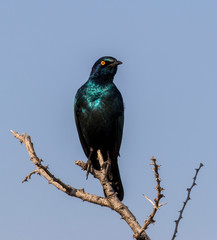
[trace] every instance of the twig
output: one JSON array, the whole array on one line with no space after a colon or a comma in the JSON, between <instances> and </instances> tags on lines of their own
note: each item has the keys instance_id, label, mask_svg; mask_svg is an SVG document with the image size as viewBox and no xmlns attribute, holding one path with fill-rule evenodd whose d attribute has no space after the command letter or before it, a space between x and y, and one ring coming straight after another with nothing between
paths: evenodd
<instances>
[{"instance_id":1,"label":"twig","mask_svg":"<svg viewBox=\"0 0 217 240\"><path fill-rule=\"evenodd\" d=\"M159 204L161 198L165 197L164 196L162 193L163 189L164 190L160 185L161 179L159 177L159 173L160 165L156 164L157 158L156 160L153 156L150 160L152 161L151 165L153 165L152 171L153 169L155 176L155 177L157 184L155 188L157 191L157 196L154 200L154 202L146 196L144 195L147 200L153 205L153 210L151 214L149 215L148 220L145 220L145 223L141 229L141 231L146 230L150 224L153 224L155 222L154 217L157 211L162 206L166 204L167 203Z\"/></svg>"},{"instance_id":2,"label":"twig","mask_svg":"<svg viewBox=\"0 0 217 240\"><path fill-rule=\"evenodd\" d=\"M28 181L28 179L31 179L31 176L36 173L39 173L37 172L39 171L35 170L31 172L30 173L30 174L24 177L26 178L21 182L23 183Z\"/></svg>"},{"instance_id":3,"label":"twig","mask_svg":"<svg viewBox=\"0 0 217 240\"><path fill-rule=\"evenodd\" d=\"M188 192L186 200L184 201L182 209L178 212L180 212L179 216L177 220L175 220L175 228L174 233L172 239L173 240L176 238L178 231L178 227L179 223L182 218L183 213L185 208L187 204L190 199L190 195L191 191L192 190L195 185L196 187L196 182L197 176L201 168L202 167L204 166L201 162L199 168L195 169L196 171L195 176L193 178L193 182L190 188L187 188L187 192Z\"/></svg>"},{"instance_id":4,"label":"twig","mask_svg":"<svg viewBox=\"0 0 217 240\"><path fill-rule=\"evenodd\" d=\"M113 189L110 182L108 181L106 173L106 165L102 163L101 170L97 170L92 168L91 167L90 172L93 176L99 180L106 194L107 198L88 193L83 190L85 189L77 189L71 186L64 183L59 179L58 179L48 171L48 167L41 164L42 160L38 158L35 152L30 136L25 134L21 135L11 130L12 134L19 140L24 143L30 156L30 160L35 164L36 170L30 173L26 178L36 172L46 178L48 182L56 187L60 190L71 196L79 198L85 201L106 207L108 207L113 210L120 214L122 219L124 219L134 232L134 235L138 235L137 240L151 240L148 236L138 223L135 217L131 212L126 205L125 205L117 198L116 194ZM79 166L84 170L86 170L86 164L82 161L76 161L75 164ZM103 161L102 154L98 150L98 158L102 158L100 161Z\"/></svg>"}]
</instances>

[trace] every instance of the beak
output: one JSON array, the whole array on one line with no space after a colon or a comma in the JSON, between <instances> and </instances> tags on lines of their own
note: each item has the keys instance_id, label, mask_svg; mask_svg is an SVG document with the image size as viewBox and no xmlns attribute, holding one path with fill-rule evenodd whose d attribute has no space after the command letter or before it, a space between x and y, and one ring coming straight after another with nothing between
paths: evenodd
<instances>
[{"instance_id":1,"label":"beak","mask_svg":"<svg viewBox=\"0 0 217 240\"><path fill-rule=\"evenodd\" d=\"M117 60L114 61L114 62L109 65L110 66L114 67L115 66L122 64L122 62Z\"/></svg>"}]
</instances>

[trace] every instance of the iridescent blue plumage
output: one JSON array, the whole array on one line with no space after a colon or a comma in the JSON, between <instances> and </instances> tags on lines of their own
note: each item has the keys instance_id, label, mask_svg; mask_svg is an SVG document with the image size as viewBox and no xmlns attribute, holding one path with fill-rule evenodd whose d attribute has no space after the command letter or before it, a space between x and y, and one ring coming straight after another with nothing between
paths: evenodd
<instances>
[{"instance_id":1,"label":"iridescent blue plumage","mask_svg":"<svg viewBox=\"0 0 217 240\"><path fill-rule=\"evenodd\" d=\"M116 75L117 67L121 62L112 57L101 57L94 65L88 80L78 91L75 98L74 108L76 124L80 140L84 151L86 155L91 161L94 168L99 169L99 165L96 156L96 151L100 149L104 158L107 159L108 153L111 160L111 170L108 177L111 182L114 189L118 194L119 199L122 200L124 193L120 177L117 161L122 138L124 118L124 111L123 100L121 94L113 82L114 75Z\"/></svg>"}]
</instances>

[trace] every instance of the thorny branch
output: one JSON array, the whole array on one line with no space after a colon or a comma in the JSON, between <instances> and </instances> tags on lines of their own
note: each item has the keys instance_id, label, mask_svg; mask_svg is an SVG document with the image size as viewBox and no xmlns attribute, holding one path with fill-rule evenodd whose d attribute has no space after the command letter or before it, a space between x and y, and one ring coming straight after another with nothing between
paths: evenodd
<instances>
[{"instance_id":1,"label":"thorny branch","mask_svg":"<svg viewBox=\"0 0 217 240\"><path fill-rule=\"evenodd\" d=\"M36 173L38 173L38 171L36 170L33 171L28 174L30 175L25 176L24 180L21 182L23 183L28 181L28 179L31 179L31 176Z\"/></svg>"},{"instance_id":2,"label":"thorny branch","mask_svg":"<svg viewBox=\"0 0 217 240\"><path fill-rule=\"evenodd\" d=\"M178 226L182 217L184 210L187 204L190 199L190 194L194 186L196 186L196 182L197 176L201 168L202 166L203 168L203 164L201 162L200 165L197 169L195 169L196 171L195 176L193 178L193 182L190 188L187 188L187 197L183 204L183 206L181 210L178 212L180 213L178 218L179 219L175 220L175 228L174 233L172 239L173 240L176 238L178 231Z\"/></svg>"},{"instance_id":3,"label":"thorny branch","mask_svg":"<svg viewBox=\"0 0 217 240\"><path fill-rule=\"evenodd\" d=\"M162 206L166 204L167 203L159 204L160 200L165 196L162 193L163 189L164 190L160 185L161 179L160 179L158 170L160 169L160 165L158 165L156 164L157 158L156 160L153 156L151 159L152 161L151 165L155 166L151 169L154 171L155 177L157 184L155 188L157 191L157 198L154 199L154 203L146 196L144 195L146 199L150 201L153 206L153 210L151 214L149 216L148 220L145 220L145 223L143 227L146 230L151 223L153 224L155 222L154 217L158 209Z\"/></svg>"},{"instance_id":4,"label":"thorny branch","mask_svg":"<svg viewBox=\"0 0 217 240\"><path fill-rule=\"evenodd\" d=\"M154 223L155 222L154 217L158 209L162 206L166 204L167 203L159 204L161 198L165 197L164 196L162 193L163 189L164 190L160 185L161 180L159 176L159 173L160 165L159 165L155 162L158 160L153 157L150 160L152 161L151 165L153 165L152 171L153 169L155 176L155 177L157 184L155 188L157 191L157 196L154 200L154 202L146 196L144 195L147 200L153 205L153 210L151 214L149 215L148 220L145 220L145 223L141 229L141 232L147 229L149 225ZM138 237L137 235L136 237Z\"/></svg>"},{"instance_id":5,"label":"thorny branch","mask_svg":"<svg viewBox=\"0 0 217 240\"><path fill-rule=\"evenodd\" d=\"M107 207L111 206L110 205L109 201L107 199L88 193L85 192L84 189L77 189L71 186L64 183L63 182L48 171L48 166L46 166L42 165L42 159L38 158L36 154L34 149L33 144L31 141L31 137L25 134L25 133L21 135L18 133L11 130L12 134L18 139L19 139L21 143L24 143L30 156L30 160L33 162L36 167L36 170L35 170L28 175L23 181L25 180L34 173L36 173L43 176L44 177L48 180L48 183L53 185L70 196L76 197L82 199L83 201L87 201L96 204Z\"/></svg>"},{"instance_id":6,"label":"thorny branch","mask_svg":"<svg viewBox=\"0 0 217 240\"><path fill-rule=\"evenodd\" d=\"M131 212L126 205L125 205L117 198L116 194L113 189L110 182L108 181L106 172L108 167L106 163L103 159L102 155L100 151L97 152L101 168L100 170L96 170L91 167L90 172L93 176L99 180L107 197L102 197L92 194L85 192L84 189L77 189L71 186L66 184L52 174L48 170L48 166L42 166L42 159L39 159L36 154L33 145L31 141L31 137L25 134L20 135L20 134L11 130L12 134L18 139L19 139L21 143L24 143L30 156L30 160L33 162L37 169L33 171L22 181L24 182L31 178L32 175L36 173L45 177L48 181L48 183L53 185L70 196L76 197L88 202L103 206L108 207L113 210L120 214L122 219L124 219L134 232L134 237L138 240L151 240L145 232L145 228L140 226L135 217ZM86 170L86 164L82 161L76 161L75 164L79 166L84 170ZM160 207L158 204L159 200L156 206Z\"/></svg>"}]
</instances>

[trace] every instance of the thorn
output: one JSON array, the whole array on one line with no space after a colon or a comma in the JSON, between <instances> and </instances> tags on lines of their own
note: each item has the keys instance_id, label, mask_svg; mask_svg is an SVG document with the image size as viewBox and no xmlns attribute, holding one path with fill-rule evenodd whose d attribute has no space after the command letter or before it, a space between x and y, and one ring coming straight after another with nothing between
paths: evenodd
<instances>
[{"instance_id":1,"label":"thorn","mask_svg":"<svg viewBox=\"0 0 217 240\"><path fill-rule=\"evenodd\" d=\"M158 208L160 209L160 207L167 204L168 203L161 203L163 204L159 204Z\"/></svg>"}]
</instances>

